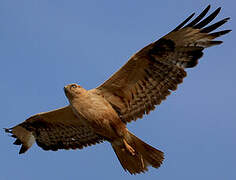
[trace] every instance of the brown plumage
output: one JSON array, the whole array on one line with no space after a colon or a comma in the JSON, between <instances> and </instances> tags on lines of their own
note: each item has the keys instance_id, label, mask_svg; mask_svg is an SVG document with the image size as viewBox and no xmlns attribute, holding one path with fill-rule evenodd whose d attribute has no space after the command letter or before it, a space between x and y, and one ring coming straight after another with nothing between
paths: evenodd
<instances>
[{"instance_id":1,"label":"brown plumage","mask_svg":"<svg viewBox=\"0 0 236 180\"><path fill-rule=\"evenodd\" d=\"M93 131L93 129L85 124L83 124L81 120L76 117L73 112L71 106L66 106L66 107L55 110L49 112L43 113L38 114L31 117L22 123L14 127L15 128L6 129L6 131L12 133L14 137L18 137L14 144L18 145L22 145L19 154L23 153L30 148L36 139L36 143L45 150L53 150L55 151L59 149L74 149L78 148L81 149L87 146L102 142L104 139ZM30 139L30 143L28 143Z\"/></svg>"},{"instance_id":2,"label":"brown plumage","mask_svg":"<svg viewBox=\"0 0 236 180\"><path fill-rule=\"evenodd\" d=\"M21 145L20 153L26 152L36 140L37 144L45 150L71 149L82 148L94 144L99 143L105 140L110 142L123 168L133 174L139 173L147 171L148 165L156 168L160 167L164 158L163 153L147 144L132 134L126 127L126 123L141 117L145 114L147 114L163 101L171 92L177 89L178 84L182 83L183 79L186 75L185 68L191 68L197 65L199 58L202 57L204 48L205 48L223 43L214 39L231 31L225 30L216 32L212 32L230 19L226 18L214 24L207 26L217 15L220 11L220 7L207 17L203 19L211 7L209 5L201 14L188 24L187 23L194 15L190 16L172 31L160 39L145 47L131 57L125 65L105 82L97 88L88 91L76 84L72 84L65 87L65 93L70 103L71 104L63 108L48 112L35 115L31 117L22 123L12 128L6 129L6 132L11 133L16 140L13 144Z\"/></svg>"}]
</instances>

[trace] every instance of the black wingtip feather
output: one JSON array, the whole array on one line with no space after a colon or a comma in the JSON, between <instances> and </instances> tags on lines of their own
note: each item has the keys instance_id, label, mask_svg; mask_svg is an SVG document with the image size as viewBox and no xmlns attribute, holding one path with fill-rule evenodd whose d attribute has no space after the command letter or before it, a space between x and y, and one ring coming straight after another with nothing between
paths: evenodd
<instances>
[{"instance_id":1,"label":"black wingtip feather","mask_svg":"<svg viewBox=\"0 0 236 180\"><path fill-rule=\"evenodd\" d=\"M183 27L195 14L196 13L193 13L187 18L172 31L176 31Z\"/></svg>"},{"instance_id":2,"label":"black wingtip feather","mask_svg":"<svg viewBox=\"0 0 236 180\"><path fill-rule=\"evenodd\" d=\"M176 31L182 28L191 27L195 28L196 29L200 29L207 25L208 24L218 15L221 9L221 7L218 8L212 13L207 17L204 19L203 19L210 9L211 7L211 5L208 5L199 16L198 16L188 24L185 27L184 25L196 14L194 13L192 14L187 18L171 32ZM216 23L215 24L205 28L204 31L209 32L213 31L215 29L223 24L229 20L228 18L225 19Z\"/></svg>"},{"instance_id":3,"label":"black wingtip feather","mask_svg":"<svg viewBox=\"0 0 236 180\"><path fill-rule=\"evenodd\" d=\"M17 145L21 145L22 143L19 139L15 139L17 140L12 144Z\"/></svg>"},{"instance_id":4,"label":"black wingtip feather","mask_svg":"<svg viewBox=\"0 0 236 180\"><path fill-rule=\"evenodd\" d=\"M213 20L219 13L221 9L221 7L218 8L211 14L203 20L194 26L195 29L201 29L202 28Z\"/></svg>"},{"instance_id":5,"label":"black wingtip feather","mask_svg":"<svg viewBox=\"0 0 236 180\"><path fill-rule=\"evenodd\" d=\"M12 133L12 128L2 128L4 129L6 133Z\"/></svg>"},{"instance_id":6,"label":"black wingtip feather","mask_svg":"<svg viewBox=\"0 0 236 180\"><path fill-rule=\"evenodd\" d=\"M233 30L222 30L224 31L220 31L209 34L211 36L215 38L219 37L220 36L224 35L232 31Z\"/></svg>"},{"instance_id":7,"label":"black wingtip feather","mask_svg":"<svg viewBox=\"0 0 236 180\"><path fill-rule=\"evenodd\" d=\"M26 153L25 152L29 149L23 145L22 145L20 150L19 153L20 154Z\"/></svg>"},{"instance_id":8,"label":"black wingtip feather","mask_svg":"<svg viewBox=\"0 0 236 180\"><path fill-rule=\"evenodd\" d=\"M184 27L192 27L198 23L198 22L202 20L202 19L208 12L211 6L209 5L208 5L199 16L198 16L191 22L187 25Z\"/></svg>"},{"instance_id":9,"label":"black wingtip feather","mask_svg":"<svg viewBox=\"0 0 236 180\"><path fill-rule=\"evenodd\" d=\"M230 18L229 17L224 19L220 21L219 21L216 23L204 28L204 29L201 30L202 33L208 33L212 31L213 31L227 22Z\"/></svg>"}]
</instances>

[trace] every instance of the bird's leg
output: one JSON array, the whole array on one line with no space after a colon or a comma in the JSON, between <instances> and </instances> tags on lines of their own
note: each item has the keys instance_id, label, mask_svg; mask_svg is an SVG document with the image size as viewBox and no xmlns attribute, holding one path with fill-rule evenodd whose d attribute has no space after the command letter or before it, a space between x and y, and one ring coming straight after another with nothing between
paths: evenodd
<instances>
[{"instance_id":1,"label":"bird's leg","mask_svg":"<svg viewBox=\"0 0 236 180\"><path fill-rule=\"evenodd\" d=\"M125 139L123 139L123 142L127 151L133 156L135 155L135 150L127 143Z\"/></svg>"}]
</instances>

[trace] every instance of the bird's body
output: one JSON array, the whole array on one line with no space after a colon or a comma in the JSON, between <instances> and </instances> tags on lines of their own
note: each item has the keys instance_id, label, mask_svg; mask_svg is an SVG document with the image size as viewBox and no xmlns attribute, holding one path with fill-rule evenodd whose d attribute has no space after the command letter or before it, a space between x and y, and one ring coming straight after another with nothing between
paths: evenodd
<instances>
[{"instance_id":1,"label":"bird's body","mask_svg":"<svg viewBox=\"0 0 236 180\"><path fill-rule=\"evenodd\" d=\"M92 127L94 132L102 137L106 140L110 142L115 152L123 167L131 173L144 172L147 168L148 165L152 165L154 167L159 167L162 162L164 158L162 152L150 146L139 139L131 133L129 131L126 127L126 124L123 122L109 102L101 95L97 89L89 90L88 91L76 84L66 85L64 89L67 97L74 113L82 122L88 126ZM132 161L136 164L127 164L127 161Z\"/></svg>"},{"instance_id":2,"label":"bird's body","mask_svg":"<svg viewBox=\"0 0 236 180\"><path fill-rule=\"evenodd\" d=\"M204 49L212 46L221 44L222 41L213 40L222 35L227 34L231 30L225 30L216 32L212 32L230 19L226 18L216 23L206 27L217 15L220 11L220 7L207 17L203 19L211 7L209 5L201 14L192 21L186 25L185 24L192 18L194 14L190 16L172 31L160 39L150 44L139 51L130 58L126 64L106 81L98 87L90 90L86 90L77 84L71 84L64 87L65 93L69 101L69 105L65 107L51 111L34 115L23 122L12 128L6 129L6 132L11 133L16 140L13 144L21 145L20 154L26 152L36 140L37 144L45 150L72 149L82 148L91 145L105 141L110 142L123 168L133 174L139 173L147 171L148 165L156 168L160 167L164 158L164 154L160 151L147 144L135 136L127 129L126 124L139 118L153 110L173 91L177 89L178 84L182 83L187 74L185 69L195 67L202 56Z\"/></svg>"},{"instance_id":3,"label":"bird's body","mask_svg":"<svg viewBox=\"0 0 236 180\"><path fill-rule=\"evenodd\" d=\"M110 103L103 97L95 91L88 90L88 91L81 87L75 84L73 84L74 88L76 88L76 92L78 93L74 93L74 96L69 96L68 94L70 91L71 85L65 87L67 90L66 91L67 97L73 110L73 111L77 117L83 120L83 121L94 129L96 133L104 137L104 138L111 139L121 136L125 128L125 125L121 120L116 112L112 107ZM119 126L119 129L113 129L117 126Z\"/></svg>"}]
</instances>

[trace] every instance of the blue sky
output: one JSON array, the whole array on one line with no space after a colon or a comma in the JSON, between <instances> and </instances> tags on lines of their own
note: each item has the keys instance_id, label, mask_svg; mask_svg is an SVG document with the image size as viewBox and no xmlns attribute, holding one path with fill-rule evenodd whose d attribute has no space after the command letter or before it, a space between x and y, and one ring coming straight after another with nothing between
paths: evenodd
<instances>
[{"instance_id":1,"label":"blue sky","mask_svg":"<svg viewBox=\"0 0 236 180\"><path fill-rule=\"evenodd\" d=\"M224 1L206 0L193 1L185 0L174 2L170 0L163 1L149 0L112 1L104 0L95 1L59 0L55 1L43 0L0 0L0 58L1 62L0 71L0 90L1 128L14 126L34 114L58 108L68 104L62 89L66 84L76 82L88 89L96 87L124 64L133 53L169 32L185 18L193 12L199 13L210 3L214 10L221 5L223 9L216 20L229 16L233 19L224 25L224 29L236 29L235 1L231 0ZM175 92L154 111L150 115L128 125L129 129L140 138L155 147L165 152L165 161L161 168L157 169L150 168L149 173L133 176L124 172L108 142L80 150L70 151L47 152L34 145L26 154L18 155L19 147L12 145L13 140L5 134L3 130L0 134L1 143L0 180L30 180L55 179L59 180L72 179L127 179L184 179L188 180L211 179L217 180L228 179L236 179L235 165L236 159L236 108L236 85L235 32L233 31L220 39L224 41L223 45L205 50L205 54L197 68L188 70L188 76Z\"/></svg>"}]
</instances>

